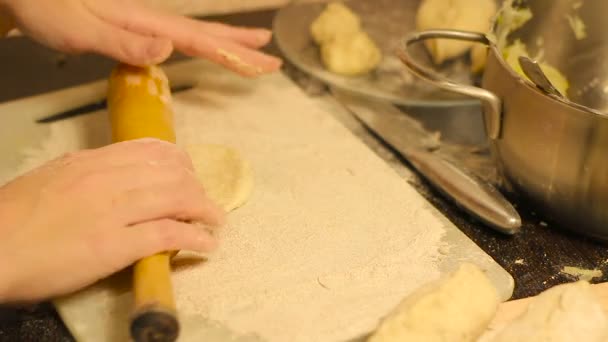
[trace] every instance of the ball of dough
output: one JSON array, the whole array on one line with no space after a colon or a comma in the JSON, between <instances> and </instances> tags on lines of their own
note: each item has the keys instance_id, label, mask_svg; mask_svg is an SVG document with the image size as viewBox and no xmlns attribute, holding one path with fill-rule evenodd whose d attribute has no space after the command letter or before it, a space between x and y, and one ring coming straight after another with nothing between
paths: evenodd
<instances>
[{"instance_id":1,"label":"ball of dough","mask_svg":"<svg viewBox=\"0 0 608 342\"><path fill-rule=\"evenodd\" d=\"M416 29L420 31L432 29L452 29L486 33L490 28L491 19L495 14L497 10L496 0L423 0L418 9L416 17ZM431 54L435 63L440 64L447 60L463 55L471 48L474 43L456 40L440 39L431 39L424 42L427 48Z\"/></svg>"},{"instance_id":2,"label":"ball of dough","mask_svg":"<svg viewBox=\"0 0 608 342\"><path fill-rule=\"evenodd\" d=\"M328 4L324 10L313 22L310 29L314 41L319 45L330 42L341 36L349 36L360 31L360 21L359 17L343 4L339 2L333 2Z\"/></svg>"},{"instance_id":3,"label":"ball of dough","mask_svg":"<svg viewBox=\"0 0 608 342\"><path fill-rule=\"evenodd\" d=\"M535 341L558 342L576 341L597 342L608 340L608 319L599 301L588 282L584 281L579 281L574 283L559 285L543 292L530 303L526 311L503 329L492 342L520 342Z\"/></svg>"},{"instance_id":4,"label":"ball of dough","mask_svg":"<svg viewBox=\"0 0 608 342\"><path fill-rule=\"evenodd\" d=\"M360 31L352 35L346 36L342 36L321 46L321 58L326 68L330 71L339 74L349 76L353 76L366 73L374 69L379 63L382 57L381 53L370 37L364 31Z\"/></svg>"},{"instance_id":5,"label":"ball of dough","mask_svg":"<svg viewBox=\"0 0 608 342\"><path fill-rule=\"evenodd\" d=\"M481 269L471 264L462 264L457 271L445 278L422 287L403 300L392 313L383 320L368 342L441 342L445 341L458 342L471 342L476 340L483 332L489 324L496 312L500 301L497 290Z\"/></svg>"}]
</instances>

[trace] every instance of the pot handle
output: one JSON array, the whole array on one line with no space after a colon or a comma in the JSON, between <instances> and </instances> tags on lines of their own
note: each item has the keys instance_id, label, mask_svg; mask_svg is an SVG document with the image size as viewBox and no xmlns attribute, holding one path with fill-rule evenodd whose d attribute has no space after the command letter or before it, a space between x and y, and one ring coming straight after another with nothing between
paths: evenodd
<instances>
[{"instance_id":1,"label":"pot handle","mask_svg":"<svg viewBox=\"0 0 608 342\"><path fill-rule=\"evenodd\" d=\"M443 77L434 71L428 69L419 64L410 54L408 49L410 45L425 40L439 38L469 41L490 45L490 42L484 34L480 33L455 30L439 30L430 30L412 33L406 37L404 44L396 51L397 55L411 72L422 79L440 88L457 93L473 97L481 100L484 109L489 115L490 121L487 125L487 133L491 139L498 139L500 136L501 128L502 112L501 108L502 104L500 98L491 92L482 88L454 83Z\"/></svg>"}]
</instances>

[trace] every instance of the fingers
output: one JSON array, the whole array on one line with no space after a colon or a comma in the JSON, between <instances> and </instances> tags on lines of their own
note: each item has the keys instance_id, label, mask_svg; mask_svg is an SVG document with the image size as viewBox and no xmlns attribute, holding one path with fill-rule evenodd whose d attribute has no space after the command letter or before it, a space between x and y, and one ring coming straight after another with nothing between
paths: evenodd
<instances>
[{"instance_id":1,"label":"fingers","mask_svg":"<svg viewBox=\"0 0 608 342\"><path fill-rule=\"evenodd\" d=\"M162 219L138 224L133 226L121 229L116 235L119 245L126 245L130 247L124 249L125 253L124 258L130 263L147 256L162 252L180 250L189 250L201 252L210 252L217 248L217 240L211 236L209 232L195 225L181 222L169 219Z\"/></svg>"},{"instance_id":2,"label":"fingers","mask_svg":"<svg viewBox=\"0 0 608 342\"><path fill-rule=\"evenodd\" d=\"M218 23L209 22L200 20L194 20L186 18L179 18L178 20L187 20L192 27L192 29L212 35L218 38L224 38L251 48L259 48L268 44L272 36L272 32L266 29L250 28L244 28Z\"/></svg>"},{"instance_id":3,"label":"fingers","mask_svg":"<svg viewBox=\"0 0 608 342\"><path fill-rule=\"evenodd\" d=\"M191 159L187 153L175 144L152 138L143 138L139 139L114 143L94 150L90 150L90 157L99 160L99 162L109 166L119 166L143 162L151 165L172 162L183 166L191 170L195 170Z\"/></svg>"},{"instance_id":4,"label":"fingers","mask_svg":"<svg viewBox=\"0 0 608 342\"><path fill-rule=\"evenodd\" d=\"M153 178L167 182L174 180L187 170L194 172L194 167L189 155L174 144L155 139L148 138L115 143L97 149L83 150L64 155L42 166L42 169L57 175L52 183L52 187L59 188L63 191L87 185L86 181L114 196L116 192L128 190L125 186L132 188L143 181L149 181ZM101 188L99 184L104 184Z\"/></svg>"},{"instance_id":5,"label":"fingers","mask_svg":"<svg viewBox=\"0 0 608 342\"><path fill-rule=\"evenodd\" d=\"M170 39L156 37L122 29L101 19L93 13L79 1L63 1L65 14L59 24L56 19L48 19L49 10L55 10L54 5L46 3L23 5L21 15L28 19L22 24L28 33L40 41L50 46L66 52L74 53L91 52L99 53L128 64L139 65L148 65L162 62L171 54L173 47Z\"/></svg>"},{"instance_id":6,"label":"fingers","mask_svg":"<svg viewBox=\"0 0 608 342\"><path fill-rule=\"evenodd\" d=\"M107 23L98 19L98 28L95 32L96 36L92 48L93 51L110 57L127 64L138 66L145 66L160 63L167 59L171 55L173 48L171 40L163 38L159 38L137 34Z\"/></svg>"},{"instance_id":7,"label":"fingers","mask_svg":"<svg viewBox=\"0 0 608 342\"><path fill-rule=\"evenodd\" d=\"M110 23L131 31L146 35L161 36L171 33L171 37L175 34L180 35L191 33L199 35L212 35L218 38L227 39L251 48L259 48L269 43L272 35L271 31L265 29L237 27L225 24L193 19L184 16L165 13L151 9L136 2L123 2L113 3L92 1L85 3L91 12Z\"/></svg>"},{"instance_id":8,"label":"fingers","mask_svg":"<svg viewBox=\"0 0 608 342\"><path fill-rule=\"evenodd\" d=\"M62 173L63 177L56 177L51 188L60 192L81 193L96 192L96 198L106 198L105 202L82 198L83 205L102 204L96 208L104 212L112 212L118 224L127 225L168 217L188 221L199 221L212 226L223 225L225 212L207 197L195 173L191 160L187 154L172 144L152 139L142 139L118 143L94 150L79 152L60 161L63 166L70 166Z\"/></svg>"},{"instance_id":9,"label":"fingers","mask_svg":"<svg viewBox=\"0 0 608 342\"><path fill-rule=\"evenodd\" d=\"M50 165L51 167L64 166L70 166L73 176L81 176L86 173L103 171L112 168L133 165L148 165L150 166L171 164L177 167L183 167L188 169L194 171L194 167L192 161L187 153L174 144L160 140L151 138L139 139L115 143L94 149L83 150L67 154L53 161Z\"/></svg>"},{"instance_id":10,"label":"fingers","mask_svg":"<svg viewBox=\"0 0 608 342\"><path fill-rule=\"evenodd\" d=\"M126 30L145 35L166 37L172 41L175 48L188 55L205 58L245 76L254 76L278 70L282 64L280 59L260 52L255 49L268 43L271 37L270 32L266 30L238 28L220 24L210 23L183 17L156 12L134 3L121 3L120 8L111 3L91 1L86 3L93 13L109 23L119 26Z\"/></svg>"},{"instance_id":11,"label":"fingers","mask_svg":"<svg viewBox=\"0 0 608 342\"><path fill-rule=\"evenodd\" d=\"M171 36L178 37L182 37L194 34L213 36L220 39L229 40L235 43L254 49L260 48L268 44L272 36L271 31L265 29L237 27L220 23L217 23L194 19L188 17L159 13L140 6L138 6L131 11L139 15L122 17L114 16L109 17L114 19L113 23L137 32L145 34L159 35L162 32L166 33L171 32Z\"/></svg>"},{"instance_id":12,"label":"fingers","mask_svg":"<svg viewBox=\"0 0 608 342\"><path fill-rule=\"evenodd\" d=\"M224 211L206 196L199 186L193 186L189 184L182 186L177 186L173 184L143 187L122 193L114 200L112 209L123 224L136 224L142 222L164 218L173 218L179 220L194 222L201 222L211 226L219 226L224 223L225 215Z\"/></svg>"},{"instance_id":13,"label":"fingers","mask_svg":"<svg viewBox=\"0 0 608 342\"><path fill-rule=\"evenodd\" d=\"M253 77L276 71L281 67L281 60L254 50L244 47L229 40L220 39L210 35L203 35L185 34L178 37L174 40L175 47L186 55L203 57L241 75L249 77Z\"/></svg>"},{"instance_id":14,"label":"fingers","mask_svg":"<svg viewBox=\"0 0 608 342\"><path fill-rule=\"evenodd\" d=\"M174 186L174 191L179 191L183 188L187 188L194 189L204 194L203 188L198 181L194 172L180 165L173 163L164 163L166 164L142 165L131 165L116 167L107 170L97 171L81 175L79 179L73 180L70 184L74 187L73 191L82 191L87 190L96 191L98 196L106 196L111 199L116 197L123 193L137 189L164 186Z\"/></svg>"}]
</instances>

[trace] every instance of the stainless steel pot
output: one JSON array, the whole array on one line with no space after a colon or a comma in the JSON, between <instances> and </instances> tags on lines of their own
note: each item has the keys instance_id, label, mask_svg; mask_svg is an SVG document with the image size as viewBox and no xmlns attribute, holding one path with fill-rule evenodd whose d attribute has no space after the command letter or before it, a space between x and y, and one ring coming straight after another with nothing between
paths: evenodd
<instances>
[{"instance_id":1,"label":"stainless steel pot","mask_svg":"<svg viewBox=\"0 0 608 342\"><path fill-rule=\"evenodd\" d=\"M398 54L407 67L415 74L439 87L479 99L483 105L485 125L492 149L492 154L507 189L517 192L547 221L565 229L603 240L608 240L608 116L603 110L608 103L603 75L608 72L608 43L605 26L605 15L608 11L608 1L585 1L580 9L572 4L576 1L556 0L532 0L525 3L533 13L532 19L519 29L505 35L504 20L497 20L512 8L507 3L499 12L493 22L492 31L488 34L450 30L436 30L417 32L408 36ZM443 38L478 42L489 46L486 64L480 88L453 83L425 67L413 57L411 44L433 38ZM567 100L545 94L532 83L514 71L503 58L502 48L517 38L526 43L532 55L542 49L546 61L560 70L570 82ZM568 23L568 15L578 15L586 25L586 38L577 38Z\"/></svg>"}]
</instances>

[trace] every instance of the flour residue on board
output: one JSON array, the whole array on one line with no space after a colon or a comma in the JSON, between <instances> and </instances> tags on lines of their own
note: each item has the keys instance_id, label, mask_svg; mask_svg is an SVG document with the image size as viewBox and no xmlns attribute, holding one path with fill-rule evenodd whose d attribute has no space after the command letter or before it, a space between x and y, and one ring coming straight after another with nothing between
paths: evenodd
<instances>
[{"instance_id":1,"label":"flour residue on board","mask_svg":"<svg viewBox=\"0 0 608 342\"><path fill-rule=\"evenodd\" d=\"M275 115L263 105L272 97L258 96L242 107L233 103L235 112L247 113L238 120L226 115L224 105L229 99L201 92L202 101L213 103L218 113L206 113L204 135L200 131L200 113L195 106L176 100L177 135L182 144L198 143L200 139L225 140L222 127L229 121L241 135L236 139L232 136L231 143L244 151L257 151L247 155L256 171L256 190L246 206L230 214L233 225L218 232L222 245L205 265L192 271L176 272L175 279L179 306L184 313L209 317L240 333L256 332L268 341L284 341L339 340L359 335L374 328L379 318L387 313L410 292L424 283L440 276L439 264L445 256L439 252L445 230L438 227L433 213L418 206L418 196L407 187L395 192L390 180L377 178L373 170L384 161L353 152L353 141L343 142L345 128L308 105L303 105L308 114L302 118L288 115ZM293 104L279 102L274 113L287 113ZM357 165L366 165L348 173L352 183L342 181L346 169ZM398 222L394 219L396 206L409 212ZM278 153L276 146L285 151L290 153ZM272 202L272 212L267 211ZM345 156L336 160L335 155Z\"/></svg>"},{"instance_id":2,"label":"flour residue on board","mask_svg":"<svg viewBox=\"0 0 608 342\"><path fill-rule=\"evenodd\" d=\"M222 242L219 254L209 256L209 262L175 271L175 289L180 313L187 317L203 317L216 322L219 330L196 330L200 334L219 334L231 330L237 341L249 341L249 334L263 335L264 340L277 341L288 339L288 331L310 331L292 341L304 341L308 338L354 336L375 327L376 319L390 311L403 297L423 283L439 276L438 263L443 256L439 251L444 231L434 226L432 217L425 211L419 210L404 218L400 233L390 235L383 223L391 215L389 206L372 205L379 210L372 215L378 223L377 232L352 235L353 231L340 231L332 228L345 225L344 218L349 218L351 226L359 226L365 213L344 212L331 206L332 201L349 201L350 194L338 183L335 189L326 189L322 185L306 189L289 168L280 168L281 164L304 168L313 172L319 168L306 162L313 156L320 163L329 162L332 154L313 146L297 150L293 155L277 157L276 165L256 168L268 190L283 184L299 203L325 202L328 211L334 211L335 219L322 222L311 221L305 211L293 219L304 222L299 229L286 232L271 229L285 225L284 220L277 216L258 217L253 213L262 211L268 196L281 196L282 189L251 200L251 211L238 217L239 224L220 231ZM51 123L49 136L37 148L23 151L24 161L17 174L28 171L68 152L104 146L111 143L110 127L105 111ZM213 133L199 134L201 114L177 101L175 106L176 131L181 144L194 144L214 140ZM402 196L371 194L369 200L373 203L403 201ZM268 120L258 117L269 130L280 130L288 122ZM316 225L326 227L327 234L313 236L307 230ZM408 222L423 225L428 221L428 229L408 231ZM269 324L278 315L290 316L289 320L282 325ZM278 143L291 140L286 132L270 139ZM340 177L341 169L323 171L328 178ZM372 183L374 177L361 170L356 175ZM353 245L360 246L358 256L348 254ZM217 128L213 118L206 117L205 125ZM113 307L112 298L105 298L103 306ZM185 331L184 336L193 336L187 321ZM111 317L100 317L99 322L112 322ZM279 205L275 210L280 213L288 209ZM329 235L338 242L328 241ZM264 141L250 143L258 146ZM294 205L285 201L284 206Z\"/></svg>"},{"instance_id":3,"label":"flour residue on board","mask_svg":"<svg viewBox=\"0 0 608 342\"><path fill-rule=\"evenodd\" d=\"M188 332L187 336L182 336L179 340L179 342L196 342L211 341L234 342L266 342L255 334L238 335L221 324L214 322L203 316L199 315L180 315L179 317L181 329Z\"/></svg>"},{"instance_id":4,"label":"flour residue on board","mask_svg":"<svg viewBox=\"0 0 608 342\"><path fill-rule=\"evenodd\" d=\"M441 260L446 257L439 252L445 233L445 223L421 196L344 127L309 100L282 75L271 75L262 82L249 81L214 70L205 74L205 83L201 88L178 94L174 99L175 129L179 143L184 145L210 143L229 145L240 151L255 171L256 185L248 204L229 214L227 226L217 231L221 246L203 262L176 269L172 276L179 315L183 317L201 317L217 323L239 336L255 335L266 341L310 341L345 340L369 331L409 293L423 284L439 277ZM69 151L102 146L111 142L107 113L100 112L52 123L50 136L35 150L27 151L23 171ZM75 324L99 325L112 320L109 309L112 299L101 301L91 296L83 305L92 308L100 317L85 322L77 315L62 318ZM195 333L186 322L183 330L184 341ZM218 90L217 82L227 85Z\"/></svg>"}]
</instances>

